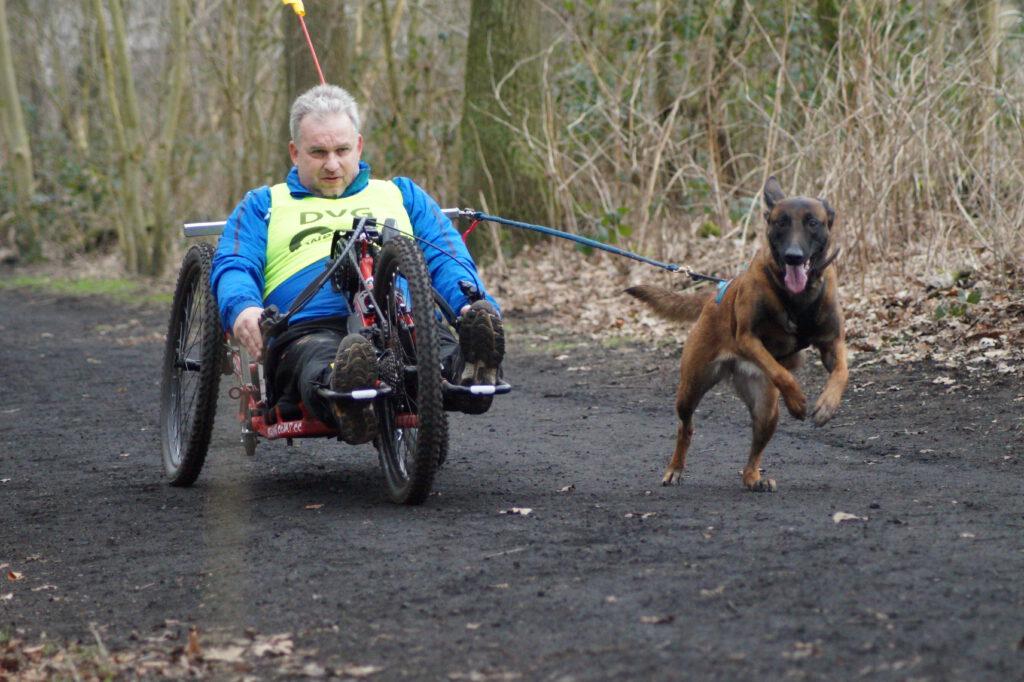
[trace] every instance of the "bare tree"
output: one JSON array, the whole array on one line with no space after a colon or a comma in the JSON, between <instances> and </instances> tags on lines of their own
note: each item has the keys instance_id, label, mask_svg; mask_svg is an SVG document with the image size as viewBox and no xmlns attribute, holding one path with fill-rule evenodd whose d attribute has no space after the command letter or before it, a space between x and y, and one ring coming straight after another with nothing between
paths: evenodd
<instances>
[{"instance_id":1,"label":"bare tree","mask_svg":"<svg viewBox=\"0 0 1024 682\"><path fill-rule=\"evenodd\" d=\"M32 158L28 135L22 112L11 51L6 8L6 0L0 0L0 119L2 119L4 138L7 144L7 154L11 164L18 216L24 228L23 234L16 239L24 253L37 253L39 235L32 207L34 180Z\"/></svg>"},{"instance_id":2,"label":"bare tree","mask_svg":"<svg viewBox=\"0 0 1024 682\"><path fill-rule=\"evenodd\" d=\"M171 33L168 53L173 58L163 101L159 109L165 118L159 131L143 130L146 123L142 119L133 76L122 0L108 0L111 33L108 39L102 0L93 0L93 9L98 23L107 93L118 156L119 183L114 183L123 212L117 216L119 237L127 269L140 274L158 274L163 267L170 227L169 190L172 156L181 110L185 81L187 18L187 0L175 0L171 5Z\"/></svg>"}]
</instances>

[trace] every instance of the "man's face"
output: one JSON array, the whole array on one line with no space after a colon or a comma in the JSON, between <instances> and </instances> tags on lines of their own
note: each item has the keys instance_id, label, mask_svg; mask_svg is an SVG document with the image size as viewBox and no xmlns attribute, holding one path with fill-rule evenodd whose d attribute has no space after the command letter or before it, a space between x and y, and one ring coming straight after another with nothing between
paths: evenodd
<instances>
[{"instance_id":1,"label":"man's face","mask_svg":"<svg viewBox=\"0 0 1024 682\"><path fill-rule=\"evenodd\" d=\"M340 197L357 175L364 141L346 114L329 114L325 116L309 115L300 121L298 139L289 142L289 150L292 162L297 166L300 182L315 195L326 197Z\"/></svg>"}]
</instances>

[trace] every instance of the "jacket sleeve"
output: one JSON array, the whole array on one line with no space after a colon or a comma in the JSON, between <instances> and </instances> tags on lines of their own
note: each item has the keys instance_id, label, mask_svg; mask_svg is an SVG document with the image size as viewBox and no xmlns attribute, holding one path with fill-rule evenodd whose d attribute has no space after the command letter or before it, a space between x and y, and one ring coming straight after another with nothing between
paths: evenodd
<instances>
[{"instance_id":1,"label":"jacket sleeve","mask_svg":"<svg viewBox=\"0 0 1024 682\"><path fill-rule=\"evenodd\" d=\"M217 246L213 261L211 275L211 287L216 297L222 325L225 331L230 331L239 313L246 308L252 306L263 307L264 274L266 262L266 249L270 202L270 188L265 186L249 192L229 216Z\"/></svg>"},{"instance_id":2,"label":"jacket sleeve","mask_svg":"<svg viewBox=\"0 0 1024 682\"><path fill-rule=\"evenodd\" d=\"M458 286L459 280L467 280L473 283L495 307L500 314L500 305L485 289L474 262L460 235L448 217L444 215L435 200L409 178L396 176L392 181L402 192L405 208L410 218L417 243L424 254L428 270L434 287L457 314L462 307L470 302Z\"/></svg>"}]
</instances>

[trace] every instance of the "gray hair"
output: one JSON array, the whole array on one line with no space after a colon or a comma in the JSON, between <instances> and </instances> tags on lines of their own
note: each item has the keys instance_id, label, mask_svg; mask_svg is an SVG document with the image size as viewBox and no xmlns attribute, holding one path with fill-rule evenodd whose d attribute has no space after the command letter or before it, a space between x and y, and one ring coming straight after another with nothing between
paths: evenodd
<instances>
[{"instance_id":1,"label":"gray hair","mask_svg":"<svg viewBox=\"0 0 1024 682\"><path fill-rule=\"evenodd\" d=\"M343 88L333 85L319 85L308 90L297 98L291 108L289 125L291 138L296 142L299 138L299 127L302 119L309 115L321 116L331 114L344 114L349 117L358 134L360 126L360 119L357 105L353 97Z\"/></svg>"}]
</instances>

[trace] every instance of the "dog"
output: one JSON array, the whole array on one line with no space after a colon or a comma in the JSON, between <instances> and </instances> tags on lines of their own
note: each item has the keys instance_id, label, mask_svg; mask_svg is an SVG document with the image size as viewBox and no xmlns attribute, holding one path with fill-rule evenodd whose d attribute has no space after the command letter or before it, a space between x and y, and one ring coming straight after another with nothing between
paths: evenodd
<instances>
[{"instance_id":1,"label":"dog","mask_svg":"<svg viewBox=\"0 0 1024 682\"><path fill-rule=\"evenodd\" d=\"M676 321L697 321L683 349L675 407L680 421L675 449L662 479L663 486L680 482L693 433L693 414L705 393L720 381L728 377L752 416L753 436L747 463L742 471L743 486L756 493L776 490L775 480L762 479L760 465L764 450L775 431L779 415L778 399L780 394L790 414L800 420L807 416L807 398L791 372L799 366L800 350L814 346L830 376L810 415L819 427L836 415L848 380L843 312L838 304L836 267L830 267L839 252L832 247L835 212L826 200L797 196L787 198L775 177L770 177L763 190L767 237L746 271L731 282L720 284L719 293L681 294L658 287L642 285L629 288L624 292L646 303L660 316Z\"/></svg>"}]
</instances>

